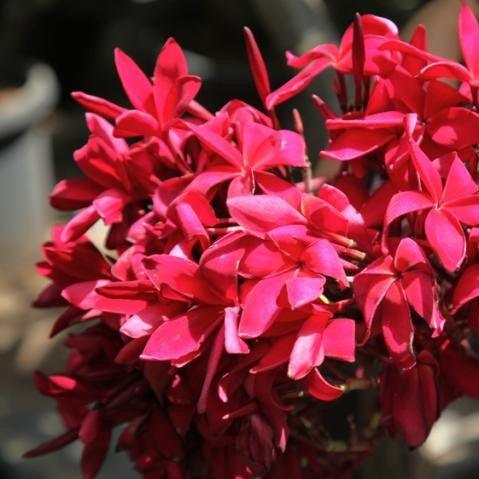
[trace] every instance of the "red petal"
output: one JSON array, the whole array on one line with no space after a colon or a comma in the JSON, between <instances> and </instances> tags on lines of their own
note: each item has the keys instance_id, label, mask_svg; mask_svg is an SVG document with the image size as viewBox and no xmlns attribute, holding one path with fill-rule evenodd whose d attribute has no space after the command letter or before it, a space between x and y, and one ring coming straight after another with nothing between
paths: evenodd
<instances>
[{"instance_id":1,"label":"red petal","mask_svg":"<svg viewBox=\"0 0 479 479\"><path fill-rule=\"evenodd\" d=\"M394 282L388 290L381 304L380 314L382 323L382 330L385 342L394 361L399 367L407 369L415 364L415 358L412 346L414 331L410 315L409 306L403 290L399 282Z\"/></svg>"},{"instance_id":2,"label":"red petal","mask_svg":"<svg viewBox=\"0 0 479 479\"><path fill-rule=\"evenodd\" d=\"M226 202L231 215L239 224L249 232L258 234L262 236L269 231L277 227L294 224L298 225L306 223L306 219L294 208L281 198L267 195L259 195L255 196L247 196L231 198Z\"/></svg>"},{"instance_id":3,"label":"red petal","mask_svg":"<svg viewBox=\"0 0 479 479\"><path fill-rule=\"evenodd\" d=\"M443 203L454 202L452 201L472 195L478 191L478 187L476 183L472 178L469 172L459 157L454 152L454 159L450 167L446 180L443 193Z\"/></svg>"},{"instance_id":4,"label":"red petal","mask_svg":"<svg viewBox=\"0 0 479 479\"><path fill-rule=\"evenodd\" d=\"M421 181L424 185L431 196L434 202L438 202L442 195L442 184L441 177L429 158L424 153L418 146L417 144L411 141L409 145L409 151L414 164L419 174Z\"/></svg>"},{"instance_id":5,"label":"red petal","mask_svg":"<svg viewBox=\"0 0 479 479\"><path fill-rule=\"evenodd\" d=\"M268 73L262 56L253 34L248 27L244 27L244 34L246 50L250 67L258 94L264 105L267 96L270 92L270 85Z\"/></svg>"},{"instance_id":6,"label":"red petal","mask_svg":"<svg viewBox=\"0 0 479 479\"><path fill-rule=\"evenodd\" d=\"M449 271L455 271L463 261L465 254L466 243L463 230L460 224L456 218L444 208L440 210L431 209L426 218L425 225L425 231L427 239L431 247L437 255L445 268Z\"/></svg>"},{"instance_id":7,"label":"red petal","mask_svg":"<svg viewBox=\"0 0 479 479\"><path fill-rule=\"evenodd\" d=\"M259 363L250 370L251 375L271 370L287 363L289 359L293 346L296 340L296 334L289 334L291 335L284 336L274 341L271 347L261 359Z\"/></svg>"},{"instance_id":8,"label":"red petal","mask_svg":"<svg viewBox=\"0 0 479 479\"><path fill-rule=\"evenodd\" d=\"M287 282L286 287L288 299L291 309L296 309L316 300L323 291L323 287L326 280L322 277L316 277L302 276L300 277L293 278Z\"/></svg>"},{"instance_id":9,"label":"red petal","mask_svg":"<svg viewBox=\"0 0 479 479\"><path fill-rule=\"evenodd\" d=\"M152 86L149 79L132 59L118 48L115 51L115 60L116 68L124 89L132 105L139 110L148 111L152 97Z\"/></svg>"},{"instance_id":10,"label":"red petal","mask_svg":"<svg viewBox=\"0 0 479 479\"><path fill-rule=\"evenodd\" d=\"M371 130L359 128L351 128L346 130L338 136L332 140L327 150L321 151L320 155L323 157L342 161L346 161L361 157L377 149L395 137L395 135L386 129Z\"/></svg>"},{"instance_id":11,"label":"red petal","mask_svg":"<svg viewBox=\"0 0 479 479\"><path fill-rule=\"evenodd\" d=\"M93 224L97 222L100 217L94 206L89 206L78 213L66 224L62 231L61 236L61 240L64 242L69 242L77 239L85 233Z\"/></svg>"},{"instance_id":12,"label":"red petal","mask_svg":"<svg viewBox=\"0 0 479 479\"><path fill-rule=\"evenodd\" d=\"M240 308L236 307L226 307L225 310L225 348L228 353L233 354L245 354L249 352L248 345L239 337L238 330L238 320Z\"/></svg>"},{"instance_id":13,"label":"red petal","mask_svg":"<svg viewBox=\"0 0 479 479\"><path fill-rule=\"evenodd\" d=\"M334 386L326 381L317 368L316 367L304 380L304 386L307 392L312 396L321 401L332 401L339 398L343 393L343 389L339 388L341 387Z\"/></svg>"},{"instance_id":14,"label":"red petal","mask_svg":"<svg viewBox=\"0 0 479 479\"><path fill-rule=\"evenodd\" d=\"M50 195L50 203L52 207L61 210L71 210L84 208L90 204L96 196L104 190L88 178L74 178L60 181L55 187Z\"/></svg>"},{"instance_id":15,"label":"red petal","mask_svg":"<svg viewBox=\"0 0 479 479\"><path fill-rule=\"evenodd\" d=\"M93 201L93 205L103 219L106 226L121 222L123 218L123 210L130 201L132 199L126 194L121 191L114 189L107 190L102 193Z\"/></svg>"},{"instance_id":16,"label":"red petal","mask_svg":"<svg viewBox=\"0 0 479 479\"><path fill-rule=\"evenodd\" d=\"M293 379L297 380L306 376L313 368L322 364L324 359L323 336L323 331L329 317L328 313L323 315L317 315L309 317L303 324L298 332L296 341L291 352L288 368L288 376Z\"/></svg>"},{"instance_id":17,"label":"red petal","mask_svg":"<svg viewBox=\"0 0 479 479\"><path fill-rule=\"evenodd\" d=\"M204 341L216 328L221 318L220 309L213 307L199 307L173 319L164 322L150 337L141 356L141 359L157 361L174 360L179 359L199 350Z\"/></svg>"},{"instance_id":18,"label":"red petal","mask_svg":"<svg viewBox=\"0 0 479 479\"><path fill-rule=\"evenodd\" d=\"M322 274L336 279L342 286L348 286L348 281L339 257L335 249L329 241L320 239L308 247L301 256L301 260L303 261L306 268L315 273Z\"/></svg>"},{"instance_id":19,"label":"red petal","mask_svg":"<svg viewBox=\"0 0 479 479\"><path fill-rule=\"evenodd\" d=\"M155 135L158 129L158 123L154 118L147 113L136 110L128 110L119 116L116 120L115 135L125 137L148 136Z\"/></svg>"},{"instance_id":20,"label":"red petal","mask_svg":"<svg viewBox=\"0 0 479 479\"><path fill-rule=\"evenodd\" d=\"M413 191L404 191L396 194L392 197L388 205L386 212L384 224L384 231L383 240L387 240L387 228L393 221L408 213L414 212L433 207L434 205L432 201L426 196L424 194Z\"/></svg>"},{"instance_id":21,"label":"red petal","mask_svg":"<svg viewBox=\"0 0 479 479\"><path fill-rule=\"evenodd\" d=\"M479 44L479 26L473 11L467 4L466 2L462 2L459 17L459 35L462 53L465 63L475 78L479 77L479 59L477 53L477 47Z\"/></svg>"},{"instance_id":22,"label":"red petal","mask_svg":"<svg viewBox=\"0 0 479 479\"><path fill-rule=\"evenodd\" d=\"M248 293L243 306L243 311L239 327L239 335L244 338L254 338L263 334L274 322L281 310L278 301L279 295L291 273L287 273L270 278L258 281Z\"/></svg>"},{"instance_id":23,"label":"red petal","mask_svg":"<svg viewBox=\"0 0 479 479\"><path fill-rule=\"evenodd\" d=\"M32 458L53 452L64 447L69 444L78 439L78 428L69 430L57 437L52 440L42 444L34 449L30 450L23 455L24 458Z\"/></svg>"},{"instance_id":24,"label":"red petal","mask_svg":"<svg viewBox=\"0 0 479 479\"><path fill-rule=\"evenodd\" d=\"M455 314L463 305L476 298L479 297L479 264L475 264L465 269L460 278L454 290L452 299L453 307L452 313Z\"/></svg>"},{"instance_id":25,"label":"red petal","mask_svg":"<svg viewBox=\"0 0 479 479\"><path fill-rule=\"evenodd\" d=\"M323 342L324 354L326 357L330 357L344 361L353 362L355 361L355 320L344 318L333 318L326 327L323 333Z\"/></svg>"},{"instance_id":26,"label":"red petal","mask_svg":"<svg viewBox=\"0 0 479 479\"><path fill-rule=\"evenodd\" d=\"M243 161L240 153L231 143L208 127L208 125L202 126L198 126L188 123L187 126L198 138L206 147L234 166L241 168Z\"/></svg>"},{"instance_id":27,"label":"red petal","mask_svg":"<svg viewBox=\"0 0 479 479\"><path fill-rule=\"evenodd\" d=\"M306 66L302 71L278 89L267 96L266 103L267 108L270 109L286 101L305 89L320 73L330 66L332 62L329 58L324 57L313 61Z\"/></svg>"},{"instance_id":28,"label":"red petal","mask_svg":"<svg viewBox=\"0 0 479 479\"><path fill-rule=\"evenodd\" d=\"M461 198L450 202L444 205L444 210L445 208L449 212L462 223L472 226L479 224L479 194L475 193L477 194L466 197Z\"/></svg>"},{"instance_id":29,"label":"red petal","mask_svg":"<svg viewBox=\"0 0 479 479\"><path fill-rule=\"evenodd\" d=\"M429 119L426 129L433 141L448 148L458 150L469 146L479 142L479 115L465 108L459 107L452 107L443 110Z\"/></svg>"},{"instance_id":30,"label":"red petal","mask_svg":"<svg viewBox=\"0 0 479 479\"><path fill-rule=\"evenodd\" d=\"M439 310L435 293L435 286L430 275L420 271L412 271L403 273L402 280L402 285L406 294L408 302L421 317L425 319L429 326L434 329L435 334L438 334L442 331L445 321Z\"/></svg>"},{"instance_id":31,"label":"red petal","mask_svg":"<svg viewBox=\"0 0 479 479\"><path fill-rule=\"evenodd\" d=\"M134 314L144 309L147 305L147 301L139 299L127 299L117 298L111 299L97 293L96 289L111 283L107 280L100 280L98 281L90 281L78 283L69 286L63 290L62 295L69 303L83 310L96 309L102 311L123 314Z\"/></svg>"},{"instance_id":32,"label":"red petal","mask_svg":"<svg viewBox=\"0 0 479 479\"><path fill-rule=\"evenodd\" d=\"M439 78L449 78L456 79L463 82L469 82L472 78L470 72L464 67L458 63L446 60L444 61L439 61L426 66L421 70L419 75L421 79L430 80L435 80Z\"/></svg>"},{"instance_id":33,"label":"red petal","mask_svg":"<svg viewBox=\"0 0 479 479\"><path fill-rule=\"evenodd\" d=\"M421 265L426 270L430 270L430 264L422 248L413 240L409 238L402 238L398 246L394 258L394 268L399 271L404 272L416 266Z\"/></svg>"},{"instance_id":34,"label":"red petal","mask_svg":"<svg viewBox=\"0 0 479 479\"><path fill-rule=\"evenodd\" d=\"M93 112L108 118L114 119L120 115L125 111L125 108L121 107L106 100L98 97L86 94L82 92L73 92L72 97L85 108Z\"/></svg>"},{"instance_id":35,"label":"red petal","mask_svg":"<svg viewBox=\"0 0 479 479\"><path fill-rule=\"evenodd\" d=\"M367 328L370 329L376 312L386 293L396 280L395 276L387 275L370 275L366 272L354 276L353 289L355 298L363 313L365 322Z\"/></svg>"}]
</instances>

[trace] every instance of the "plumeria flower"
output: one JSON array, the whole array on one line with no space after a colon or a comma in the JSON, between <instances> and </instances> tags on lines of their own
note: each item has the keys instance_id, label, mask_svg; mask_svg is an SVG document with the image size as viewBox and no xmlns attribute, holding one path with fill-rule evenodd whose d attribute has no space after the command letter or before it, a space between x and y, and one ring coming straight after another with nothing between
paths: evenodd
<instances>
[{"instance_id":1,"label":"plumeria flower","mask_svg":"<svg viewBox=\"0 0 479 479\"><path fill-rule=\"evenodd\" d=\"M413 348L414 330L411 316L410 307L430 325L435 336L441 333L444 323L444 319L438 309L433 270L424 252L418 244L409 238L404 238L399 243L393 256L389 255L379 258L355 276L353 285L355 298L363 313L367 329L370 334L373 327L373 321L378 321L387 347L395 363L401 367L408 368L416 362Z\"/></svg>"},{"instance_id":2,"label":"plumeria flower","mask_svg":"<svg viewBox=\"0 0 479 479\"><path fill-rule=\"evenodd\" d=\"M384 224L385 233L383 237L386 241L388 228L397 219L407 214L415 212L421 212L425 213L424 230L428 243L438 257L443 266L450 271L455 271L463 262L466 250L466 241L462 224L473 226L479 222L479 202L478 187L461 160L456 156L451 163L444 185L440 175L430 160L415 143L411 141L410 148L410 153L424 191L402 191L392 197L387 209Z\"/></svg>"}]
</instances>

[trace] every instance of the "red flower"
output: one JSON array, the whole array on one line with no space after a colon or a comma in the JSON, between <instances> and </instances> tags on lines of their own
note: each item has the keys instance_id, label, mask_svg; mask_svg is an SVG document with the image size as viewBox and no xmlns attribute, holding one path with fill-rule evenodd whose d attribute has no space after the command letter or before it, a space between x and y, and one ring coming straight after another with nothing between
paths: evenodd
<instances>
[{"instance_id":1,"label":"red flower","mask_svg":"<svg viewBox=\"0 0 479 479\"><path fill-rule=\"evenodd\" d=\"M455 157L451 162L444 186L439 173L430 161L416 144L412 142L410 146L410 153L422 184L425 191L402 191L392 197L386 213L384 225L385 232L383 237L387 239L387 231L392 222L402 216L410 213L422 211L427 212L424 225L425 234L429 244L445 268L450 271L456 270L461 264L464 258L466 247L466 241L462 225L477 225L479 216L479 202L478 187L459 158Z\"/></svg>"},{"instance_id":2,"label":"red flower","mask_svg":"<svg viewBox=\"0 0 479 479\"><path fill-rule=\"evenodd\" d=\"M368 332L371 332L375 317L380 323L382 332L386 344L393 359L398 366L405 368L411 367L415 361L413 346L414 328L411 318L410 307L420 316L424 318L432 329L435 337L441 332L444 324L444 319L438 309L433 270L421 248L412 239L406 238L401 240L393 257L389 255L379 258L354 277L354 296L363 313Z\"/></svg>"}]
</instances>

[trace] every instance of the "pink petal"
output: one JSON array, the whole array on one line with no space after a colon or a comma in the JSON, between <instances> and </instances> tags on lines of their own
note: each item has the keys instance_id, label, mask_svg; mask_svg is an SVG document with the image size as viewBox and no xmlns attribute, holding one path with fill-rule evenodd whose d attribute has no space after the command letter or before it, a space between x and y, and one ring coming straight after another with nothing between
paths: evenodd
<instances>
[{"instance_id":1,"label":"pink petal","mask_svg":"<svg viewBox=\"0 0 479 479\"><path fill-rule=\"evenodd\" d=\"M300 213L281 198L267 195L259 195L255 196L247 196L231 198L226 202L231 215L239 225L246 229L248 232L255 233L261 236L276 227L293 224L305 224L306 220Z\"/></svg>"},{"instance_id":2,"label":"pink petal","mask_svg":"<svg viewBox=\"0 0 479 479\"><path fill-rule=\"evenodd\" d=\"M268 195L277 196L283 199L295 208L299 208L301 201L301 192L296 185L279 177L274 173L260 171L262 172L255 172L254 175L255 181L261 192Z\"/></svg>"},{"instance_id":3,"label":"pink petal","mask_svg":"<svg viewBox=\"0 0 479 479\"><path fill-rule=\"evenodd\" d=\"M466 243L463 230L459 222L450 212L443 208L442 210L431 209L426 218L425 225L425 230L427 239L431 247L437 255L445 268L449 271L455 271L463 261L465 254Z\"/></svg>"},{"instance_id":4,"label":"pink petal","mask_svg":"<svg viewBox=\"0 0 479 479\"><path fill-rule=\"evenodd\" d=\"M419 78L426 80L435 80L441 78L449 78L456 79L463 82L469 82L472 78L470 72L464 67L458 63L446 60L444 61L439 61L426 66L420 71Z\"/></svg>"},{"instance_id":5,"label":"pink petal","mask_svg":"<svg viewBox=\"0 0 479 479\"><path fill-rule=\"evenodd\" d=\"M355 362L355 320L344 318L333 318L326 327L323 333L323 342L324 354L325 356L349 362Z\"/></svg>"},{"instance_id":6,"label":"pink petal","mask_svg":"<svg viewBox=\"0 0 479 479\"><path fill-rule=\"evenodd\" d=\"M250 369L250 373L255 374L271 370L281 366L287 363L289 359L293 346L296 340L296 334L289 334L274 341L271 347L261 359L257 365Z\"/></svg>"},{"instance_id":7,"label":"pink petal","mask_svg":"<svg viewBox=\"0 0 479 479\"><path fill-rule=\"evenodd\" d=\"M459 157L454 152L454 157L447 176L443 194L443 202L446 203L472 195L478 191L478 187L476 183L472 178L469 172Z\"/></svg>"},{"instance_id":8,"label":"pink petal","mask_svg":"<svg viewBox=\"0 0 479 479\"><path fill-rule=\"evenodd\" d=\"M200 415L206 412L208 400L209 400L208 396L214 376L217 372L224 349L225 339L225 329L223 325L218 332L213 342L208 360L206 372L201 391L197 405L197 411Z\"/></svg>"},{"instance_id":9,"label":"pink petal","mask_svg":"<svg viewBox=\"0 0 479 479\"><path fill-rule=\"evenodd\" d=\"M442 184L441 177L429 158L424 153L415 142L411 141L409 144L409 151L414 165L419 174L421 181L426 188L434 202L438 202L442 195Z\"/></svg>"},{"instance_id":10,"label":"pink petal","mask_svg":"<svg viewBox=\"0 0 479 479\"><path fill-rule=\"evenodd\" d=\"M469 146L479 142L479 115L465 108L459 107L451 107L441 111L429 119L426 130L434 142L449 148L458 150Z\"/></svg>"},{"instance_id":11,"label":"pink petal","mask_svg":"<svg viewBox=\"0 0 479 479\"><path fill-rule=\"evenodd\" d=\"M50 203L52 207L61 210L69 210L80 209L89 205L90 205L94 198L104 190L88 178L74 178L60 181L54 188L50 196Z\"/></svg>"},{"instance_id":12,"label":"pink petal","mask_svg":"<svg viewBox=\"0 0 479 479\"><path fill-rule=\"evenodd\" d=\"M402 238L398 246L394 258L394 268L399 271L403 272L412 268L418 265L422 265L426 270L430 270L430 264L423 250L415 241L410 238Z\"/></svg>"},{"instance_id":13,"label":"pink petal","mask_svg":"<svg viewBox=\"0 0 479 479\"><path fill-rule=\"evenodd\" d=\"M234 236L225 237L215 243L205 251L200 260L200 269L202 277L209 285L210 289L214 290L222 301L229 304L237 302L237 280L239 264L244 254L241 242L235 234Z\"/></svg>"},{"instance_id":14,"label":"pink petal","mask_svg":"<svg viewBox=\"0 0 479 479\"><path fill-rule=\"evenodd\" d=\"M479 224L479 194L475 193L477 194L470 196L461 198L450 202L444 205L444 209L448 211L453 216L462 223L472 226Z\"/></svg>"},{"instance_id":15,"label":"pink petal","mask_svg":"<svg viewBox=\"0 0 479 479\"><path fill-rule=\"evenodd\" d=\"M452 314L454 314L465 304L479 296L479 264L475 264L465 269L455 287L452 299L453 307Z\"/></svg>"},{"instance_id":16,"label":"pink petal","mask_svg":"<svg viewBox=\"0 0 479 479\"><path fill-rule=\"evenodd\" d=\"M187 188L187 190L197 191L201 193L206 194L215 186L230 180L239 174L239 172L237 168L226 165L215 166L201 172L196 176Z\"/></svg>"},{"instance_id":17,"label":"pink petal","mask_svg":"<svg viewBox=\"0 0 479 479\"><path fill-rule=\"evenodd\" d=\"M100 217L94 206L89 206L78 213L66 224L62 231L61 236L61 240L64 242L69 242L77 239L85 233L93 224L97 222Z\"/></svg>"},{"instance_id":18,"label":"pink petal","mask_svg":"<svg viewBox=\"0 0 479 479\"><path fill-rule=\"evenodd\" d=\"M256 277L261 278L269 275L272 273L280 271L284 266L285 260L283 255L271 241L264 241L254 237L247 237L241 242L245 250L244 255L239 266L241 274L246 277Z\"/></svg>"},{"instance_id":19,"label":"pink petal","mask_svg":"<svg viewBox=\"0 0 479 479\"><path fill-rule=\"evenodd\" d=\"M308 247L301 256L301 259L304 263L307 269L318 274L323 274L337 280L341 285L346 286L348 285L348 281L339 257L335 249L329 241L320 239Z\"/></svg>"},{"instance_id":20,"label":"pink petal","mask_svg":"<svg viewBox=\"0 0 479 479\"><path fill-rule=\"evenodd\" d=\"M173 37L169 37L162 47L157 59L154 71L154 75L159 78L163 77L178 78L188 74L186 58L181 48Z\"/></svg>"},{"instance_id":21,"label":"pink petal","mask_svg":"<svg viewBox=\"0 0 479 479\"><path fill-rule=\"evenodd\" d=\"M459 36L462 53L465 63L475 78L479 77L479 59L477 55L477 46L479 43L479 26L473 11L467 4L466 2L462 2L459 17Z\"/></svg>"},{"instance_id":22,"label":"pink petal","mask_svg":"<svg viewBox=\"0 0 479 479\"><path fill-rule=\"evenodd\" d=\"M149 335L165 320L164 313L165 315L165 307L162 305L151 305L131 316L123 323L120 329L121 333L135 339Z\"/></svg>"},{"instance_id":23,"label":"pink petal","mask_svg":"<svg viewBox=\"0 0 479 479\"><path fill-rule=\"evenodd\" d=\"M396 194L391 198L386 211L384 225L385 233L383 237L386 240L386 232L389 225L395 220L406 214L433 207L434 205L432 201L426 196L421 193L413 191L404 191Z\"/></svg>"},{"instance_id":24,"label":"pink petal","mask_svg":"<svg viewBox=\"0 0 479 479\"><path fill-rule=\"evenodd\" d=\"M83 310L95 309L106 312L125 314L135 314L144 309L148 305L147 301L140 299L136 299L108 298L96 292L97 289L110 283L108 280L99 280L97 281L90 281L72 284L63 290L62 295L69 303Z\"/></svg>"},{"instance_id":25,"label":"pink petal","mask_svg":"<svg viewBox=\"0 0 479 479\"><path fill-rule=\"evenodd\" d=\"M186 110L188 106L195 97L201 87L201 80L199 77L191 75L186 75L173 82L167 96L164 98L164 102L162 106L157 105L157 108L160 124L163 128L171 119L178 117ZM155 82L155 91L158 96L158 90Z\"/></svg>"},{"instance_id":26,"label":"pink petal","mask_svg":"<svg viewBox=\"0 0 479 479\"><path fill-rule=\"evenodd\" d=\"M169 255L162 254L146 257L143 261L143 265L146 275L157 289L162 290L165 285L188 298L208 302L212 301L214 305L216 299L209 291L207 286L201 279L198 274L198 265L187 259Z\"/></svg>"},{"instance_id":27,"label":"pink petal","mask_svg":"<svg viewBox=\"0 0 479 479\"><path fill-rule=\"evenodd\" d=\"M119 116L116 120L115 135L125 137L148 136L155 135L158 129L158 123L153 117L146 113L136 110L128 110Z\"/></svg>"},{"instance_id":28,"label":"pink petal","mask_svg":"<svg viewBox=\"0 0 479 479\"><path fill-rule=\"evenodd\" d=\"M230 354L245 354L249 352L248 345L239 337L238 330L238 321L240 308L236 307L226 307L225 310L225 347L226 351Z\"/></svg>"},{"instance_id":29,"label":"pink petal","mask_svg":"<svg viewBox=\"0 0 479 479\"><path fill-rule=\"evenodd\" d=\"M346 161L361 157L377 149L391 140L396 136L387 129L372 130L357 128L346 129L346 130L332 140L327 150L322 150L319 156L336 160Z\"/></svg>"},{"instance_id":30,"label":"pink petal","mask_svg":"<svg viewBox=\"0 0 479 479\"><path fill-rule=\"evenodd\" d=\"M309 317L303 324L298 332L290 357L288 368L288 376L295 380L305 377L313 368L322 364L324 359L323 336L323 331L329 316L330 315L317 315Z\"/></svg>"},{"instance_id":31,"label":"pink petal","mask_svg":"<svg viewBox=\"0 0 479 479\"><path fill-rule=\"evenodd\" d=\"M204 341L216 328L221 318L220 309L213 307L201 307L189 311L182 315L170 320L164 322L150 337L140 358L147 361L155 361L176 360L198 351Z\"/></svg>"},{"instance_id":32,"label":"pink petal","mask_svg":"<svg viewBox=\"0 0 479 479\"><path fill-rule=\"evenodd\" d=\"M108 118L115 119L125 111L125 108L121 107L106 100L98 97L86 94L82 92L73 92L72 97L85 108L91 111L100 115Z\"/></svg>"},{"instance_id":33,"label":"pink petal","mask_svg":"<svg viewBox=\"0 0 479 479\"><path fill-rule=\"evenodd\" d=\"M115 51L115 60L116 68L124 89L132 105L139 110L147 111L151 108L152 94L152 86L149 79L132 59L118 48Z\"/></svg>"},{"instance_id":34,"label":"pink petal","mask_svg":"<svg viewBox=\"0 0 479 479\"><path fill-rule=\"evenodd\" d=\"M262 56L253 34L248 27L244 27L244 35L246 50L250 67L253 77L255 85L261 100L264 103L267 96L270 92L270 85L268 73Z\"/></svg>"},{"instance_id":35,"label":"pink petal","mask_svg":"<svg viewBox=\"0 0 479 479\"><path fill-rule=\"evenodd\" d=\"M336 130L354 128L375 129L401 127L404 121L404 114L396 111L385 111L382 112L371 114L355 119L345 119L341 117L330 119L328 119L326 123L328 130L332 131Z\"/></svg>"},{"instance_id":36,"label":"pink petal","mask_svg":"<svg viewBox=\"0 0 479 479\"><path fill-rule=\"evenodd\" d=\"M232 165L238 167L242 167L242 158L240 153L231 143L208 127L208 125L202 126L197 126L189 122L186 126L192 131L202 144L218 155Z\"/></svg>"},{"instance_id":37,"label":"pink petal","mask_svg":"<svg viewBox=\"0 0 479 479\"><path fill-rule=\"evenodd\" d=\"M188 74L187 63L183 52L181 48L174 39L170 37L165 43L160 52L157 59L154 71L154 93L156 109L162 121L164 120L163 115L167 101L176 82L180 78Z\"/></svg>"},{"instance_id":38,"label":"pink petal","mask_svg":"<svg viewBox=\"0 0 479 479\"><path fill-rule=\"evenodd\" d=\"M267 96L266 103L267 108L270 109L286 101L308 87L311 82L323 71L330 66L332 62L329 58L324 57L313 61L306 66L302 71L278 89Z\"/></svg>"},{"instance_id":39,"label":"pink petal","mask_svg":"<svg viewBox=\"0 0 479 479\"><path fill-rule=\"evenodd\" d=\"M339 387L333 385L326 381L317 368L312 371L309 374L304 380L304 386L308 394L321 401L332 401L337 399L343 394L343 390Z\"/></svg>"},{"instance_id":40,"label":"pink petal","mask_svg":"<svg viewBox=\"0 0 479 479\"><path fill-rule=\"evenodd\" d=\"M399 282L394 282L388 290L381 304L380 314L384 339L394 362L400 367L406 369L414 365L415 359L412 344L414 333L409 308L405 294Z\"/></svg>"},{"instance_id":41,"label":"pink petal","mask_svg":"<svg viewBox=\"0 0 479 479\"><path fill-rule=\"evenodd\" d=\"M370 329L376 312L379 306L389 289L397 279L393 276L389 275L370 275L365 272L355 276L353 286L354 296L364 315L365 324L368 329Z\"/></svg>"},{"instance_id":42,"label":"pink petal","mask_svg":"<svg viewBox=\"0 0 479 479\"><path fill-rule=\"evenodd\" d=\"M436 335L442 331L445 321L438 308L434 282L431 276L421 271L411 271L403 273L401 282L405 292L408 302L412 306L419 316L425 319L429 326L434 329Z\"/></svg>"},{"instance_id":43,"label":"pink petal","mask_svg":"<svg viewBox=\"0 0 479 479\"><path fill-rule=\"evenodd\" d=\"M248 293L243 305L243 311L240 322L239 329L239 335L243 338L254 338L262 335L274 322L280 313L281 309L278 303L279 296L290 274L286 273L274 277L258 281Z\"/></svg>"},{"instance_id":44,"label":"pink petal","mask_svg":"<svg viewBox=\"0 0 479 479\"><path fill-rule=\"evenodd\" d=\"M286 283L286 290L290 306L293 310L301 307L318 299L319 295L323 292L323 288L326 280L322 277L315 277L302 276L293 278Z\"/></svg>"},{"instance_id":45,"label":"pink petal","mask_svg":"<svg viewBox=\"0 0 479 479\"><path fill-rule=\"evenodd\" d=\"M103 192L93 201L93 205L103 219L106 226L116 223L121 222L123 218L123 210L128 203L130 202L131 198L121 191L115 189L111 189Z\"/></svg>"},{"instance_id":46,"label":"pink petal","mask_svg":"<svg viewBox=\"0 0 479 479\"><path fill-rule=\"evenodd\" d=\"M441 353L440 358L441 371L449 385L453 387L458 394L468 396L474 398L479 398L479 382L470 378L477 378L479 373L479 362L475 356L468 355L465 351L450 346Z\"/></svg>"}]
</instances>

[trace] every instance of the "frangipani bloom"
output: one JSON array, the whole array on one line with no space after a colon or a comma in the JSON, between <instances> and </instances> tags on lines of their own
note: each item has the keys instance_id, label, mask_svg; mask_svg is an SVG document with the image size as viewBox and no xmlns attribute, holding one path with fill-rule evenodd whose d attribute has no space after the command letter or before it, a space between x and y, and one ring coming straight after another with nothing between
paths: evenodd
<instances>
[{"instance_id":1,"label":"frangipani bloom","mask_svg":"<svg viewBox=\"0 0 479 479\"><path fill-rule=\"evenodd\" d=\"M479 202L478 187L461 160L456 156L452 159L444 184L439 173L429 159L415 143L411 141L410 148L410 153L424 191L402 191L392 197L387 209L384 223L385 233L385 239L389 227L393 221L407 214L415 212L425 212L424 229L427 241L445 268L450 271L456 270L461 264L464 258L466 250L466 241L462 224L473 226L479 223Z\"/></svg>"},{"instance_id":2,"label":"frangipani bloom","mask_svg":"<svg viewBox=\"0 0 479 479\"><path fill-rule=\"evenodd\" d=\"M415 356L413 347L414 331L410 309L411 308L428 323L436 335L440 334L445 321L437 307L437 296L433 270L424 252L417 243L408 238L404 238L399 243L393 256L389 255L379 258L354 277L354 289L355 299L363 312L368 332L373 329L373 320L377 318L386 344L395 363L399 366L405 368L411 367L415 362Z\"/></svg>"},{"instance_id":3,"label":"frangipani bloom","mask_svg":"<svg viewBox=\"0 0 479 479\"><path fill-rule=\"evenodd\" d=\"M45 243L38 271L51 282L34 302L37 307L66 307L54 325L52 335L72 326L79 329L65 340L70 353L65 369L50 375L35 373L38 390L56 401L66 432L27 453L28 458L50 452L79 439L83 446L81 465L85 479L95 478L114 438L143 479L185 479L192 475L217 479L346 478L371 454L385 434L399 434L411 448L421 445L448 402L463 395L479 397L477 377L479 367L472 334L478 330L479 294L478 238L479 216L479 116L476 111L478 64L474 51L479 29L470 9L463 4L460 16L460 37L466 68L426 52L425 30L419 26L409 43L400 40L394 23L372 15L357 16L338 45L320 45L297 57L288 53L288 63L301 72L273 92L263 57L250 30L245 29L247 55L264 112L236 98L212 114L195 101L202 80L189 74L182 49L170 38L159 54L152 78L148 78L124 52L115 51L115 66L132 107L125 108L91 95L75 92L74 97L91 112L85 115L90 136L74 158L85 177L60 181L50 197L54 208L75 212L66 224L53 228L51 241ZM316 96L314 102L326 120L331 142L322 155L342 161L340 171L332 178L311 178L301 115L294 111L295 132L282 127L274 108L309 86L314 78L330 66L338 76L334 86L340 109L333 110ZM356 407L345 413L352 401L337 402L351 391L366 389L373 406L355 425ZM95 246L88 236L96 221L106 228L105 248ZM328 429L333 420L342 421L347 415L350 433L339 439ZM463 83L460 87L442 82L441 77L459 78Z\"/></svg>"}]
</instances>

